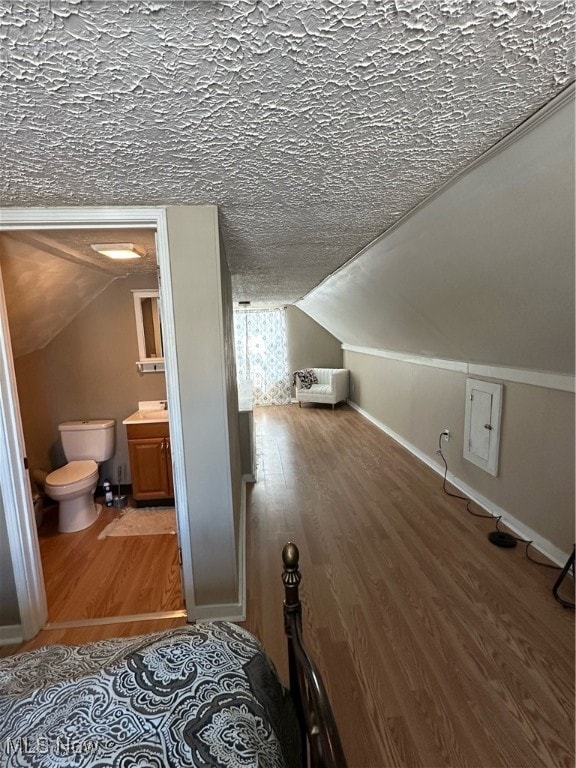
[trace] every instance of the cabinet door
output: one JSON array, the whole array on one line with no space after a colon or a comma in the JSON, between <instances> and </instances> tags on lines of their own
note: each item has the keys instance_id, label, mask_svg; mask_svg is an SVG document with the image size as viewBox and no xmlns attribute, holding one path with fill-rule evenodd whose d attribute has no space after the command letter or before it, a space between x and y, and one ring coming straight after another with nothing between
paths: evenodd
<instances>
[{"instance_id":1,"label":"cabinet door","mask_svg":"<svg viewBox=\"0 0 576 768\"><path fill-rule=\"evenodd\" d=\"M498 470L498 459L500 435L500 426L503 384L499 383L489 382L481 380L467 379L466 386L465 428L464 439L464 458L496 477Z\"/></svg>"},{"instance_id":2,"label":"cabinet door","mask_svg":"<svg viewBox=\"0 0 576 768\"><path fill-rule=\"evenodd\" d=\"M168 476L166 456L166 438L140 438L128 441L133 491L134 498L140 500L162 498L169 498L173 495Z\"/></svg>"}]
</instances>

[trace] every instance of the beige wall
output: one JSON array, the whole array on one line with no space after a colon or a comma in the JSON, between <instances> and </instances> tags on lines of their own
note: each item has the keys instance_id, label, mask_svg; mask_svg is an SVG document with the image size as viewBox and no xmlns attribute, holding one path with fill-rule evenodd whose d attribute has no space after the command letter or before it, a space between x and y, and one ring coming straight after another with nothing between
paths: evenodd
<instances>
[{"instance_id":1,"label":"beige wall","mask_svg":"<svg viewBox=\"0 0 576 768\"><path fill-rule=\"evenodd\" d=\"M23 356L14 360L20 409L27 455L31 469L42 468L49 470L57 467L52 458L53 446L58 436L57 430L59 409L56 402L60 393L52 382L52 360L48 352L44 349Z\"/></svg>"},{"instance_id":2,"label":"beige wall","mask_svg":"<svg viewBox=\"0 0 576 768\"><path fill-rule=\"evenodd\" d=\"M344 351L344 363L351 371L351 400L372 416L441 466L435 452L438 447L438 437L443 428L451 429L452 439L443 448L451 473L563 552L570 553L574 539L574 396L566 392L504 381L499 470L495 478L462 458L466 374L354 352Z\"/></svg>"},{"instance_id":3,"label":"beige wall","mask_svg":"<svg viewBox=\"0 0 576 768\"><path fill-rule=\"evenodd\" d=\"M230 418L230 402L233 398L230 389L229 349L225 341L223 301L229 289L223 286L219 247L217 209L212 206L167 209L172 287L185 460L185 472L189 506L190 532L195 598L197 606L238 603L238 575L237 548L234 522L240 477L236 477L240 459L235 459L232 467L231 454L238 439L233 437L237 418Z\"/></svg>"},{"instance_id":4,"label":"beige wall","mask_svg":"<svg viewBox=\"0 0 576 768\"><path fill-rule=\"evenodd\" d=\"M242 483L242 458L240 444L240 416L238 408L238 395L236 369L232 290L231 276L225 256L223 244L220 238L221 299L223 332L223 359L226 388L226 396L229 442L229 453L232 484L232 495L234 519L234 534L237 560L239 556L239 549L241 532L240 523Z\"/></svg>"},{"instance_id":5,"label":"beige wall","mask_svg":"<svg viewBox=\"0 0 576 768\"><path fill-rule=\"evenodd\" d=\"M299 308L289 304L286 308L286 321L288 356L288 363L290 374L294 371L309 367L317 367L340 368L343 364L343 355L340 341Z\"/></svg>"},{"instance_id":6,"label":"beige wall","mask_svg":"<svg viewBox=\"0 0 576 768\"><path fill-rule=\"evenodd\" d=\"M16 359L15 365L22 421L30 467L50 470L64 463L59 441L58 424L66 420L98 418L112 418L116 420L116 448L114 458L101 466L101 479L107 476L114 482L117 478L117 466L123 466L123 477L130 478L126 434L122 420L136 409L139 401L165 399L166 393L164 373L139 373L136 367L138 351L132 289L157 287L156 275L138 275L116 280L76 316L68 326L43 349Z\"/></svg>"}]
</instances>

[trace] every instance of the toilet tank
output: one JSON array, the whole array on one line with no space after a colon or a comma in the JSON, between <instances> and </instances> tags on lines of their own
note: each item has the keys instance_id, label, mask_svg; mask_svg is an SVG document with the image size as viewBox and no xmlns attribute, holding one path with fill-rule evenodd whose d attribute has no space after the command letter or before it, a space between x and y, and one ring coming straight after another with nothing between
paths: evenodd
<instances>
[{"instance_id":1,"label":"toilet tank","mask_svg":"<svg viewBox=\"0 0 576 768\"><path fill-rule=\"evenodd\" d=\"M110 419L93 419L95 420L72 421L64 422L58 426L65 455L68 461L93 459L98 462L105 461L113 456L115 444L115 421Z\"/></svg>"}]
</instances>

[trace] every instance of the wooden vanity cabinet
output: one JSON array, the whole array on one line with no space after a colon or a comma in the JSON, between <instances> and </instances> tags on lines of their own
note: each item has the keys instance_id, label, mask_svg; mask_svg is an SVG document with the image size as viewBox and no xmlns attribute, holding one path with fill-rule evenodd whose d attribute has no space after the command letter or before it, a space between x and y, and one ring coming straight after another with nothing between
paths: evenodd
<instances>
[{"instance_id":1,"label":"wooden vanity cabinet","mask_svg":"<svg viewBox=\"0 0 576 768\"><path fill-rule=\"evenodd\" d=\"M138 424L127 424L127 433L133 496L136 501L143 501L173 499L174 495L169 430L168 422Z\"/></svg>"}]
</instances>

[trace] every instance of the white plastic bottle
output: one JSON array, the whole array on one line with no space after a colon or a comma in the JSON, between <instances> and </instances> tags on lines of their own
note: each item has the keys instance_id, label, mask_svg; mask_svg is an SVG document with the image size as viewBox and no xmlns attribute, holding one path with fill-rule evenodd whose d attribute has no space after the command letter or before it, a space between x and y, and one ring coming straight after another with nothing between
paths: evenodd
<instances>
[{"instance_id":1,"label":"white plastic bottle","mask_svg":"<svg viewBox=\"0 0 576 768\"><path fill-rule=\"evenodd\" d=\"M110 481L106 479L103 483L105 505L110 508L113 504L113 495L111 486Z\"/></svg>"}]
</instances>

